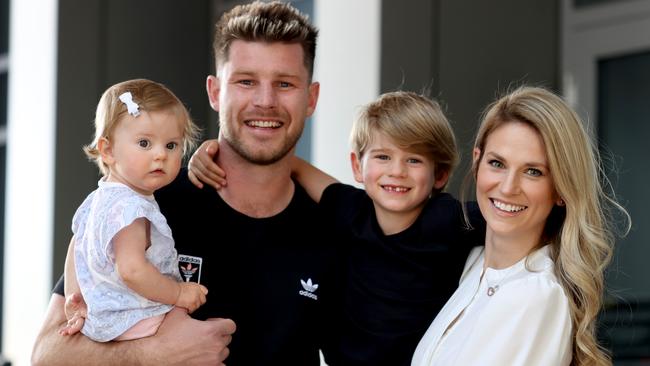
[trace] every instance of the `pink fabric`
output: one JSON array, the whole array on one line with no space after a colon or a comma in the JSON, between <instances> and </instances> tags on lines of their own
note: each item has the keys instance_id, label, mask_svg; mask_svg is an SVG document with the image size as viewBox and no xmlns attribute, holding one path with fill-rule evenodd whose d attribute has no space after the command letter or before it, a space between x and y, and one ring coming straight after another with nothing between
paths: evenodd
<instances>
[{"instance_id":1,"label":"pink fabric","mask_svg":"<svg viewBox=\"0 0 650 366\"><path fill-rule=\"evenodd\" d=\"M148 337L156 334L157 331L165 316L165 314L160 315L144 319L140 321L116 338L113 340L118 341L123 341L136 339Z\"/></svg>"}]
</instances>

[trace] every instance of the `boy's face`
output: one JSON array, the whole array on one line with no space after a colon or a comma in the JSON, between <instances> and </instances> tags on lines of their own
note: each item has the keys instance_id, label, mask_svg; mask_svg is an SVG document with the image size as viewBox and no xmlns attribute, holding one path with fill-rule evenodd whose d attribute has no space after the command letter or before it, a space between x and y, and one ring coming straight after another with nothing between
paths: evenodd
<instances>
[{"instance_id":1,"label":"boy's face","mask_svg":"<svg viewBox=\"0 0 650 366\"><path fill-rule=\"evenodd\" d=\"M403 149L396 145L392 139L379 132L374 132L370 143L363 155L359 157L353 153L351 158L355 180L364 184L366 192L373 201L378 218L385 217L398 218L412 223L421 211L427 199L431 195L433 188L440 189L446 182L448 174L438 174L440 178L436 179L435 164L433 160L427 156Z\"/></svg>"}]
</instances>

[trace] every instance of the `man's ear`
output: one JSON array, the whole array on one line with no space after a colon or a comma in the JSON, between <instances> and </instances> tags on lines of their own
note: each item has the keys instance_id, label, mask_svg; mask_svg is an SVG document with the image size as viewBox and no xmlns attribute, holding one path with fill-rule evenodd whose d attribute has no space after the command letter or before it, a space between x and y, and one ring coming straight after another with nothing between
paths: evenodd
<instances>
[{"instance_id":1,"label":"man's ear","mask_svg":"<svg viewBox=\"0 0 650 366\"><path fill-rule=\"evenodd\" d=\"M309 96L307 112L307 117L309 117L314 113L317 103L319 96L320 85L318 82L314 82L309 85Z\"/></svg>"},{"instance_id":2,"label":"man's ear","mask_svg":"<svg viewBox=\"0 0 650 366\"><path fill-rule=\"evenodd\" d=\"M98 140L97 147L103 162L107 165L111 165L115 162L113 154L111 142L107 138L103 137Z\"/></svg>"},{"instance_id":3,"label":"man's ear","mask_svg":"<svg viewBox=\"0 0 650 366\"><path fill-rule=\"evenodd\" d=\"M218 112L219 110L219 103L220 85L220 81L218 77L214 75L209 75L206 80L206 89L210 105L212 109Z\"/></svg>"},{"instance_id":4,"label":"man's ear","mask_svg":"<svg viewBox=\"0 0 650 366\"><path fill-rule=\"evenodd\" d=\"M351 164L353 172L354 178L358 183L363 183L363 177L362 168L361 157L357 156L356 152L351 152L350 155Z\"/></svg>"}]
</instances>

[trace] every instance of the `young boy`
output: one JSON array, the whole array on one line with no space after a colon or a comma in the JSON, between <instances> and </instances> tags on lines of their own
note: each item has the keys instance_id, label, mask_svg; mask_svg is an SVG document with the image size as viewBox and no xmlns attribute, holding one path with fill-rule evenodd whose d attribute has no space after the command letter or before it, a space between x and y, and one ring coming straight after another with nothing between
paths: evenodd
<instances>
[{"instance_id":1,"label":"young boy","mask_svg":"<svg viewBox=\"0 0 650 366\"><path fill-rule=\"evenodd\" d=\"M335 179L296 157L293 169L295 178L320 205L329 219L345 255L345 279L342 286L342 303L337 306L340 338L332 340L332 349L325 352L329 365L409 365L417 344L436 315L456 288L466 258L471 248L482 240L476 237L480 230L468 231L464 222L461 204L450 195L442 192L458 159L453 131L437 103L423 96L409 92L399 91L385 94L364 107L351 132L352 153L351 160L355 180L364 185L365 190L338 183ZM198 177L205 177L204 173L198 171L197 164L190 167ZM200 160L207 161L207 153Z\"/></svg>"}]
</instances>

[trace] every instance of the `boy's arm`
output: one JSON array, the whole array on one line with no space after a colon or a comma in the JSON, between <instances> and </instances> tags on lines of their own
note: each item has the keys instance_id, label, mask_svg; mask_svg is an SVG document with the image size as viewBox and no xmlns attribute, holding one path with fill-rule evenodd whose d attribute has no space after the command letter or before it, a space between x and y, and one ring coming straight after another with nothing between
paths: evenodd
<instances>
[{"instance_id":1,"label":"boy's arm","mask_svg":"<svg viewBox=\"0 0 650 366\"><path fill-rule=\"evenodd\" d=\"M115 255L116 269L124 283L131 289L147 299L165 304L176 305L187 308L191 313L206 301L207 288L194 282L181 283L161 273L144 257L148 246L149 221L144 218L139 218L118 232L113 238L113 244Z\"/></svg>"},{"instance_id":2,"label":"boy's arm","mask_svg":"<svg viewBox=\"0 0 650 366\"><path fill-rule=\"evenodd\" d=\"M314 201L319 202L325 189L330 185L338 182L335 178L329 175L302 159L294 156L291 163L292 175L306 191L308 194Z\"/></svg>"},{"instance_id":3,"label":"boy's arm","mask_svg":"<svg viewBox=\"0 0 650 366\"><path fill-rule=\"evenodd\" d=\"M229 353L228 346L235 328L235 323L228 319L219 319L200 321L190 318L184 310L175 308L167 314L156 335L131 341L97 343L79 333L72 336L62 336L56 331L66 323L64 311L64 298L58 294L52 294L45 319L36 339L31 358L31 364L37 366L89 365L115 366L124 365L181 365L185 366L200 365L222 365Z\"/></svg>"},{"instance_id":4,"label":"boy's arm","mask_svg":"<svg viewBox=\"0 0 650 366\"><path fill-rule=\"evenodd\" d=\"M203 188L204 183L209 185L218 190L227 185L225 172L214 162L214 159L217 154L219 146L217 139L205 140L194 153L190 159L188 165L188 177L193 184L199 188Z\"/></svg>"}]
</instances>

